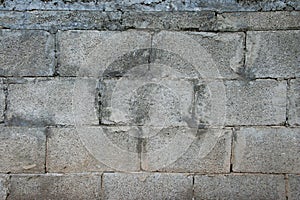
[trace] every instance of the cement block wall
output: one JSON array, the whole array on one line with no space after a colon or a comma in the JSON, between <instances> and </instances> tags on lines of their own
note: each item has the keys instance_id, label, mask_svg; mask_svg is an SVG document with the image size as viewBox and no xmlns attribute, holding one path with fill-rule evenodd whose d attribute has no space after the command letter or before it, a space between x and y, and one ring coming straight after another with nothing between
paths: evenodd
<instances>
[{"instance_id":1,"label":"cement block wall","mask_svg":"<svg viewBox=\"0 0 300 200\"><path fill-rule=\"evenodd\" d=\"M168 1L152 0L131 1L73 0L0 0L0 185L0 200L39 199L284 199L293 200L300 199L300 0L268 0L264 1L232 0L213 1L203 0Z\"/></svg>"}]
</instances>

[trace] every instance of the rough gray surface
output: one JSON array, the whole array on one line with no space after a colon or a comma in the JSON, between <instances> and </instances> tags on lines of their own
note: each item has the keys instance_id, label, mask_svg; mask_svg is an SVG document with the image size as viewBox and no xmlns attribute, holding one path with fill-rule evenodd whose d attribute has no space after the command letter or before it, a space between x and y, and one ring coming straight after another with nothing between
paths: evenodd
<instances>
[{"instance_id":1,"label":"rough gray surface","mask_svg":"<svg viewBox=\"0 0 300 200\"><path fill-rule=\"evenodd\" d=\"M288 113L288 120L289 124L294 126L297 125L299 126L300 124L300 103L299 105L300 99L300 79L298 78L294 80L292 80L290 81L290 85L288 93L289 102Z\"/></svg>"},{"instance_id":2,"label":"rough gray surface","mask_svg":"<svg viewBox=\"0 0 300 200\"><path fill-rule=\"evenodd\" d=\"M46 140L45 129L26 128L10 127L0 127L0 155L1 159L0 166L0 172L5 173L43 173L45 170L45 160L46 144Z\"/></svg>"},{"instance_id":3,"label":"rough gray surface","mask_svg":"<svg viewBox=\"0 0 300 200\"><path fill-rule=\"evenodd\" d=\"M5 109L6 104L5 102L6 96L5 91L6 87L3 83L3 81L1 78L0 83L0 121L4 121Z\"/></svg>"},{"instance_id":4,"label":"rough gray surface","mask_svg":"<svg viewBox=\"0 0 300 200\"><path fill-rule=\"evenodd\" d=\"M132 31L120 32L113 32L105 31L107 32L89 31L63 31L58 33L59 49L60 54L59 59L59 74L62 76L85 76L100 77L106 68L108 68L111 64L116 62L121 59L123 55L129 52L133 53L139 49L143 49L150 48L151 44L151 35L147 32ZM133 65L136 63L130 63Z\"/></svg>"},{"instance_id":5,"label":"rough gray surface","mask_svg":"<svg viewBox=\"0 0 300 200\"><path fill-rule=\"evenodd\" d=\"M192 176L188 176L187 174L170 174L166 173L162 174L156 173L130 173L126 174L120 173L105 173L103 176L104 199L156 199L192 199L193 194L192 181Z\"/></svg>"},{"instance_id":6,"label":"rough gray surface","mask_svg":"<svg viewBox=\"0 0 300 200\"><path fill-rule=\"evenodd\" d=\"M60 199L65 200L78 199L82 199L86 200L91 199L99 199L101 196L101 174L70 174L66 175L60 174L48 174L44 175L42 174L40 175L13 175L11 178L10 194L7 199L12 200L19 199L17 200L40 199Z\"/></svg>"},{"instance_id":7,"label":"rough gray surface","mask_svg":"<svg viewBox=\"0 0 300 200\"><path fill-rule=\"evenodd\" d=\"M55 64L54 55L54 37L50 33L42 31L27 31L0 30L0 75L3 76L52 76L54 73Z\"/></svg>"},{"instance_id":8,"label":"rough gray surface","mask_svg":"<svg viewBox=\"0 0 300 200\"><path fill-rule=\"evenodd\" d=\"M248 76L252 76L258 78L267 78L265 77L280 78L278 77L284 78L300 76L300 33L299 29L294 31L280 31L272 32L274 31L262 32L247 32L247 43L246 68L245 72Z\"/></svg>"},{"instance_id":9,"label":"rough gray surface","mask_svg":"<svg viewBox=\"0 0 300 200\"><path fill-rule=\"evenodd\" d=\"M221 200L230 199L235 199L239 200L254 199L252 200L261 199L271 199L275 200L282 199L282 200L286 199L285 194L285 183L283 175L265 175L234 174L230 175L195 175L195 184L194 188L195 195L195 199L223 199Z\"/></svg>"},{"instance_id":10,"label":"rough gray surface","mask_svg":"<svg viewBox=\"0 0 300 200\"><path fill-rule=\"evenodd\" d=\"M217 21L216 30L231 31L236 31L257 30L273 30L296 29L300 28L300 11L278 11L276 12L245 12L223 13L217 15Z\"/></svg>"},{"instance_id":11,"label":"rough gray surface","mask_svg":"<svg viewBox=\"0 0 300 200\"><path fill-rule=\"evenodd\" d=\"M300 9L300 3L296 0L267 0L263 1L259 0L258 1L246 0L222 0L218 1L202 0L181 1L165 0L127 0L123 1L119 0L115 1L91 0L11 0L1 0L0 9L7 10L99 10L103 11L120 10L126 11L127 10L154 11L192 11L203 10L226 11L260 11L283 10L287 10Z\"/></svg>"},{"instance_id":12,"label":"rough gray surface","mask_svg":"<svg viewBox=\"0 0 300 200\"><path fill-rule=\"evenodd\" d=\"M55 172L60 172L67 173L72 172L105 171L110 171L111 169L103 164L93 157L85 147L77 133L76 128L51 128L48 132L47 162L47 171L52 173Z\"/></svg>"},{"instance_id":13,"label":"rough gray surface","mask_svg":"<svg viewBox=\"0 0 300 200\"><path fill-rule=\"evenodd\" d=\"M288 191L288 199L291 200L296 200L300 199L300 176L298 175L288 175L288 180L289 184Z\"/></svg>"},{"instance_id":14,"label":"rough gray surface","mask_svg":"<svg viewBox=\"0 0 300 200\"><path fill-rule=\"evenodd\" d=\"M265 80L258 80L254 81L225 81L227 102L226 117L226 124L229 125L284 125L286 118L286 102L287 84L285 81Z\"/></svg>"},{"instance_id":15,"label":"rough gray surface","mask_svg":"<svg viewBox=\"0 0 300 200\"><path fill-rule=\"evenodd\" d=\"M241 70L242 72L244 59L243 57L244 49L244 37L245 37L244 33L204 33L206 32L196 33L190 33L191 37L208 51L211 55L217 66L219 72L222 78L234 79L240 77L239 74Z\"/></svg>"},{"instance_id":16,"label":"rough gray surface","mask_svg":"<svg viewBox=\"0 0 300 200\"><path fill-rule=\"evenodd\" d=\"M8 87L8 97L7 120L7 124L21 126L34 126L57 125L55 124L64 125L73 125L76 123L76 119L82 119L81 124L98 124L99 122L97 117L97 113L95 100L96 82L91 79L85 79L77 80L70 78L56 78L52 79L25 79L23 83L10 84ZM85 102L84 107L78 107L76 103L80 100ZM77 111L83 111L74 117L73 107L76 106ZM74 101L75 96L77 99Z\"/></svg>"},{"instance_id":17,"label":"rough gray surface","mask_svg":"<svg viewBox=\"0 0 300 200\"><path fill-rule=\"evenodd\" d=\"M198 30L209 30L213 27L216 20L216 16L215 16L214 12L169 12L171 13L163 12L125 12L122 16L122 24L125 29L131 28L142 29L156 29L179 30L186 30L184 29L191 30L189 29Z\"/></svg>"},{"instance_id":18,"label":"rough gray surface","mask_svg":"<svg viewBox=\"0 0 300 200\"><path fill-rule=\"evenodd\" d=\"M162 168L160 171L173 172L187 172L210 173L228 173L230 170L231 141L232 137L231 130L206 129L198 130L193 141L189 147L182 154L177 160L167 166ZM151 162L150 156L146 154L142 156L142 165L143 169L148 170L153 170L157 163L149 163L148 158ZM148 146L156 147L153 151L159 148L152 144L158 141L154 140L149 142ZM178 145L184 142L179 142L172 152L176 152L180 153ZM161 154L160 159L167 160L164 156L164 154ZM166 155L166 157L170 157L170 155Z\"/></svg>"},{"instance_id":19,"label":"rough gray surface","mask_svg":"<svg viewBox=\"0 0 300 200\"><path fill-rule=\"evenodd\" d=\"M239 131L237 131L234 137L233 162L233 172L252 172L275 173L300 173L300 157L299 159L300 148L299 144L300 140L300 128L243 128Z\"/></svg>"},{"instance_id":20,"label":"rough gray surface","mask_svg":"<svg viewBox=\"0 0 300 200\"><path fill-rule=\"evenodd\" d=\"M6 175L0 175L0 200L6 200L6 198L8 194L8 184L9 184L8 180L8 176Z\"/></svg>"}]
</instances>

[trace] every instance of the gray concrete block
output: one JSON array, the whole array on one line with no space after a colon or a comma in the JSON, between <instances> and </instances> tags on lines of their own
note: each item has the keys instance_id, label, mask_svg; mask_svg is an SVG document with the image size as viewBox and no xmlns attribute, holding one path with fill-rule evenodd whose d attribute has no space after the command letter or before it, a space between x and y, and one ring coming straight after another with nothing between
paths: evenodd
<instances>
[{"instance_id":1,"label":"gray concrete block","mask_svg":"<svg viewBox=\"0 0 300 200\"><path fill-rule=\"evenodd\" d=\"M298 125L300 125L300 104L299 106L300 98L300 79L294 79L296 80L291 80L289 84L288 98L289 102L288 111L288 123L293 126Z\"/></svg>"},{"instance_id":2,"label":"gray concrete block","mask_svg":"<svg viewBox=\"0 0 300 200\"><path fill-rule=\"evenodd\" d=\"M72 173L76 172L80 172L107 171L111 171L112 169L102 163L95 158L87 149L84 145L79 136L77 132L76 128L50 128L48 132L47 155L47 171L51 173L56 172L60 172L67 173L72 172ZM111 159L116 159L112 157Z\"/></svg>"},{"instance_id":3,"label":"gray concrete block","mask_svg":"<svg viewBox=\"0 0 300 200\"><path fill-rule=\"evenodd\" d=\"M244 60L243 56L244 52L244 37L245 37L244 33L190 33L189 35L197 42L206 49L213 59L217 66L218 71L222 78L227 78L231 79L238 78L240 73L243 69L243 64ZM198 56L202 56L200 51ZM201 75L201 71L200 72Z\"/></svg>"},{"instance_id":4,"label":"gray concrete block","mask_svg":"<svg viewBox=\"0 0 300 200\"><path fill-rule=\"evenodd\" d=\"M122 17L122 21L125 29L129 28L146 29L152 29L173 30L183 30L187 29L202 30L211 30L216 20L216 16L215 16L214 12L207 12L202 12L125 12Z\"/></svg>"},{"instance_id":5,"label":"gray concrete block","mask_svg":"<svg viewBox=\"0 0 300 200\"><path fill-rule=\"evenodd\" d=\"M41 31L9 30L0 30L0 42L1 46L0 51L0 75L3 76L53 76L55 68L54 41L54 37L48 32Z\"/></svg>"},{"instance_id":6,"label":"gray concrete block","mask_svg":"<svg viewBox=\"0 0 300 200\"><path fill-rule=\"evenodd\" d=\"M156 173L105 173L103 176L103 181L104 199L156 199L192 199L193 195L192 180L192 176L188 176L187 174L180 174L172 173L174 174L162 173L164 174Z\"/></svg>"},{"instance_id":7,"label":"gray concrete block","mask_svg":"<svg viewBox=\"0 0 300 200\"><path fill-rule=\"evenodd\" d=\"M286 104L287 84L285 81L265 80L258 80L254 81L225 81L227 103L226 104L226 124L229 125L283 125L286 120Z\"/></svg>"},{"instance_id":8,"label":"gray concrete block","mask_svg":"<svg viewBox=\"0 0 300 200\"><path fill-rule=\"evenodd\" d=\"M288 191L288 199L291 200L295 200L300 199L300 176L298 175L288 175L288 184L289 182Z\"/></svg>"},{"instance_id":9,"label":"gray concrete block","mask_svg":"<svg viewBox=\"0 0 300 200\"><path fill-rule=\"evenodd\" d=\"M300 44L300 30L290 30L290 31L254 32L247 32L247 46L246 63L245 76L259 78L263 78L268 77L277 78L300 77L300 59L299 61L300 52L299 48Z\"/></svg>"},{"instance_id":10,"label":"gray concrete block","mask_svg":"<svg viewBox=\"0 0 300 200\"><path fill-rule=\"evenodd\" d=\"M252 199L282 199L282 200L286 199L285 192L285 183L284 176L280 175L262 175L236 174L231 175L196 175L194 185L195 199L237 199L241 200Z\"/></svg>"},{"instance_id":11,"label":"gray concrete block","mask_svg":"<svg viewBox=\"0 0 300 200\"><path fill-rule=\"evenodd\" d=\"M66 175L58 174L44 174L42 175L12 175L10 182L10 195L8 196L8 200L12 200L17 199L21 200L34 199L62 199L66 200L71 199L100 199L101 195L101 174L64 174Z\"/></svg>"},{"instance_id":12,"label":"gray concrete block","mask_svg":"<svg viewBox=\"0 0 300 200\"><path fill-rule=\"evenodd\" d=\"M6 200L6 198L8 194L8 183L9 185L8 179L8 175L0 175L0 200Z\"/></svg>"},{"instance_id":13,"label":"gray concrete block","mask_svg":"<svg viewBox=\"0 0 300 200\"><path fill-rule=\"evenodd\" d=\"M232 134L230 130L210 129L195 130L189 129L184 129L168 129L160 131L159 133L143 141L143 151L141 155L142 163L142 168L147 171L181 172L215 173L229 173L230 169L231 141ZM180 138L181 133L184 137Z\"/></svg>"},{"instance_id":14,"label":"gray concrete block","mask_svg":"<svg viewBox=\"0 0 300 200\"><path fill-rule=\"evenodd\" d=\"M53 79L27 79L22 83L10 84L8 87L7 123L11 125L24 126L38 126L53 125L57 124L62 125L71 125L78 124L76 125L91 124L99 124L96 97L96 93L97 81L93 79L83 79L61 78L55 78Z\"/></svg>"},{"instance_id":15,"label":"gray concrete block","mask_svg":"<svg viewBox=\"0 0 300 200\"><path fill-rule=\"evenodd\" d=\"M300 148L299 144L300 140L300 128L277 128L243 128L239 131L237 131L234 137L233 164L233 172L251 172L274 173L300 173L300 160L299 158Z\"/></svg>"},{"instance_id":16,"label":"gray concrete block","mask_svg":"<svg viewBox=\"0 0 300 200\"><path fill-rule=\"evenodd\" d=\"M300 18L300 11L278 11L276 12L240 12L222 13L217 15L217 23L216 30L227 31L235 31L256 30L274 30L295 29L299 29L300 25L299 16Z\"/></svg>"},{"instance_id":17,"label":"gray concrete block","mask_svg":"<svg viewBox=\"0 0 300 200\"><path fill-rule=\"evenodd\" d=\"M46 143L45 129L26 128L8 127L0 127L0 155L1 159L0 166L0 172L7 173L41 173L45 171L45 165Z\"/></svg>"},{"instance_id":18,"label":"gray concrete block","mask_svg":"<svg viewBox=\"0 0 300 200\"><path fill-rule=\"evenodd\" d=\"M116 32L80 31L67 31L58 33L58 40L60 56L59 57L59 74L62 76L83 76L100 77L104 73L106 69L111 69L118 70L114 68L116 64L122 64L120 71L125 70L131 67L131 65L135 66L143 63L146 61L143 57L147 58L147 51L142 51L140 50L150 48L151 44L151 35L147 32L132 31L120 32ZM130 65L125 61L132 57ZM110 73L118 73L114 71Z\"/></svg>"}]
</instances>

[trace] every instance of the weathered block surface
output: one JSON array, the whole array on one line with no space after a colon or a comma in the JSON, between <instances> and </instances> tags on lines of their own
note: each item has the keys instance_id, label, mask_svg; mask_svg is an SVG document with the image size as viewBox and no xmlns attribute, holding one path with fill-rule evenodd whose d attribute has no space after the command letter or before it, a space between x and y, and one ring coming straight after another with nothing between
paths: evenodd
<instances>
[{"instance_id":1,"label":"weathered block surface","mask_svg":"<svg viewBox=\"0 0 300 200\"><path fill-rule=\"evenodd\" d=\"M265 80L258 80L254 81L225 81L227 103L226 110L226 125L275 125L284 124L286 119L286 102L287 84L285 81Z\"/></svg>"},{"instance_id":2,"label":"weathered block surface","mask_svg":"<svg viewBox=\"0 0 300 200\"><path fill-rule=\"evenodd\" d=\"M96 81L92 79L83 79L56 78L52 79L27 79L22 83L10 84L8 87L8 100L7 123L11 125L24 126L39 126L60 124L61 125L73 125L77 123L84 124L98 124L97 112L95 99L96 93ZM84 105L79 104L84 101Z\"/></svg>"},{"instance_id":3,"label":"weathered block surface","mask_svg":"<svg viewBox=\"0 0 300 200\"><path fill-rule=\"evenodd\" d=\"M59 59L59 74L62 76L85 76L100 77L106 68L110 69L111 65L118 64L117 62L126 61L126 59L139 56L136 60L131 60L130 65L123 66L128 69L131 65L135 66L148 58L147 52L143 55L138 54L138 49L143 49L150 48L151 44L151 35L147 32L130 31L122 32L113 32L83 31L67 31L65 32L59 32L58 36L60 56Z\"/></svg>"},{"instance_id":4,"label":"weathered block surface","mask_svg":"<svg viewBox=\"0 0 300 200\"><path fill-rule=\"evenodd\" d=\"M199 30L211 30L216 19L214 12L125 12L121 19L123 19L122 23L125 29L129 28L146 29L157 29L178 30L192 29Z\"/></svg>"},{"instance_id":5,"label":"weathered block surface","mask_svg":"<svg viewBox=\"0 0 300 200\"><path fill-rule=\"evenodd\" d=\"M242 71L243 66L244 38L244 33L190 33L190 36L197 42L206 49L213 59L217 66L219 72L222 78L238 78L240 71ZM201 56L200 52L198 56ZM199 72L201 75L201 70Z\"/></svg>"},{"instance_id":6,"label":"weathered block surface","mask_svg":"<svg viewBox=\"0 0 300 200\"><path fill-rule=\"evenodd\" d=\"M300 148L299 144L300 140L300 128L242 128L241 130L236 132L234 141L233 162L233 172L253 172L276 173L300 173L300 157L299 159Z\"/></svg>"},{"instance_id":7,"label":"weathered block surface","mask_svg":"<svg viewBox=\"0 0 300 200\"><path fill-rule=\"evenodd\" d=\"M31 173L44 172L45 168L45 160L46 138L44 129L25 128L9 127L0 127L0 155L1 159L0 166L0 172L7 173L9 172L14 173Z\"/></svg>"},{"instance_id":8,"label":"weathered block surface","mask_svg":"<svg viewBox=\"0 0 300 200\"><path fill-rule=\"evenodd\" d=\"M290 125L300 125L300 103L299 105L300 99L300 80L298 77L298 79L290 81L290 85L288 93L289 103L288 112L289 110L288 117L288 121Z\"/></svg>"},{"instance_id":9,"label":"weathered block surface","mask_svg":"<svg viewBox=\"0 0 300 200\"><path fill-rule=\"evenodd\" d=\"M256 30L273 30L296 29L300 29L300 20L299 22L300 12L298 11L279 11L275 12L245 12L227 13L217 14L217 23L216 30L229 31L235 31Z\"/></svg>"},{"instance_id":10,"label":"weathered block surface","mask_svg":"<svg viewBox=\"0 0 300 200\"><path fill-rule=\"evenodd\" d=\"M0 79L0 121L4 121L5 104L6 95L5 94L5 90L4 92L5 87L3 83L3 81L4 80Z\"/></svg>"},{"instance_id":11,"label":"weathered block surface","mask_svg":"<svg viewBox=\"0 0 300 200\"><path fill-rule=\"evenodd\" d=\"M6 11L0 11L0 26L7 28L18 29L37 29L48 30L52 32L56 32L58 30L74 30L78 29L83 30L121 30L124 28L121 24L121 12L109 12L87 11L30 11L26 12Z\"/></svg>"},{"instance_id":12,"label":"weathered block surface","mask_svg":"<svg viewBox=\"0 0 300 200\"><path fill-rule=\"evenodd\" d=\"M55 174L48 174L46 175L13 175L11 178L10 195L8 196L8 200L13 200L17 199L21 200L34 199L85 199L99 199L101 195L101 174L71 174L67 175Z\"/></svg>"},{"instance_id":13,"label":"weathered block surface","mask_svg":"<svg viewBox=\"0 0 300 200\"><path fill-rule=\"evenodd\" d=\"M283 78L300 76L300 64L299 60L300 52L299 46L300 46L300 30L292 30L290 31L282 31L266 32L262 31L258 32L247 32L247 47L246 64L246 68L245 72L247 76L259 78L264 77L271 77L275 78L280 77L285 77Z\"/></svg>"},{"instance_id":14,"label":"weathered block surface","mask_svg":"<svg viewBox=\"0 0 300 200\"><path fill-rule=\"evenodd\" d=\"M22 31L12 30L0 30L0 76L50 76L54 74L54 66L55 62L54 57L54 37L50 33L42 31L28 31L20 30Z\"/></svg>"},{"instance_id":15,"label":"weathered block surface","mask_svg":"<svg viewBox=\"0 0 300 200\"><path fill-rule=\"evenodd\" d=\"M192 199L193 194L192 187L192 176L188 176L187 174L169 174L165 173L163 174L155 173L151 174L147 173L133 173L129 174L117 173L105 173L103 176L103 181L104 199L156 199Z\"/></svg>"},{"instance_id":16,"label":"weathered block surface","mask_svg":"<svg viewBox=\"0 0 300 200\"><path fill-rule=\"evenodd\" d=\"M195 194L195 199L254 199L285 199L285 183L283 175L240 175L203 175L195 176L195 184L194 188Z\"/></svg>"},{"instance_id":17,"label":"weathered block surface","mask_svg":"<svg viewBox=\"0 0 300 200\"><path fill-rule=\"evenodd\" d=\"M144 170L153 171L159 169L159 171L174 172L188 172L211 173L229 173L230 169L231 141L231 137L232 135L230 130L206 129L200 130L194 132L191 131L184 134L194 134L187 138L177 141L171 150L171 145L177 133L175 131L171 131L167 137L161 134L151 138L144 145L142 156L142 167ZM182 151L182 148L188 139L192 139L189 144ZM173 157L175 153L176 157ZM171 152L166 152L168 150Z\"/></svg>"},{"instance_id":18,"label":"weathered block surface","mask_svg":"<svg viewBox=\"0 0 300 200\"><path fill-rule=\"evenodd\" d=\"M207 0L189 1L153 0L129 0L105 1L83 0L57 0L53 1L35 0L16 0L12 1L6 0L2 0L0 3L0 10L21 10L19 11L28 10L88 10L111 11L119 10L126 11L136 10L143 11L197 11L201 10L226 11L261 11L284 10L300 10L300 3L296 0L290 0L286 1L278 0L250 1L240 0L242 1L230 0L225 0L211 1Z\"/></svg>"},{"instance_id":19,"label":"weathered block surface","mask_svg":"<svg viewBox=\"0 0 300 200\"><path fill-rule=\"evenodd\" d=\"M300 199L300 176L298 175L289 175L288 178L289 187L288 188L288 199L291 200L296 200Z\"/></svg>"},{"instance_id":20,"label":"weathered block surface","mask_svg":"<svg viewBox=\"0 0 300 200\"><path fill-rule=\"evenodd\" d=\"M0 175L0 200L6 200L6 198L8 194L8 176L4 175Z\"/></svg>"},{"instance_id":21,"label":"weathered block surface","mask_svg":"<svg viewBox=\"0 0 300 200\"><path fill-rule=\"evenodd\" d=\"M83 172L91 171L89 172L96 171L110 171L111 169L103 164L93 157L93 156L86 148L82 142L77 132L76 128L50 128L48 132L47 162L47 172ZM115 159L114 157L110 159Z\"/></svg>"}]
</instances>

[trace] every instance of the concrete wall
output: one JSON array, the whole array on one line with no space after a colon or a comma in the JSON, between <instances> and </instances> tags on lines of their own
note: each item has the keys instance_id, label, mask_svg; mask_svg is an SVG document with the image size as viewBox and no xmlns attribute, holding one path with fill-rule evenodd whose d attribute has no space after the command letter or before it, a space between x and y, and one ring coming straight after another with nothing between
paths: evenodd
<instances>
[{"instance_id":1,"label":"concrete wall","mask_svg":"<svg viewBox=\"0 0 300 200\"><path fill-rule=\"evenodd\" d=\"M300 2L296 0L285 1L281 0L253 1L248 0L196 1L180 1L138 0L134 1L66 0L0 0L0 200L15 199L176 199L300 199Z\"/></svg>"}]
</instances>

